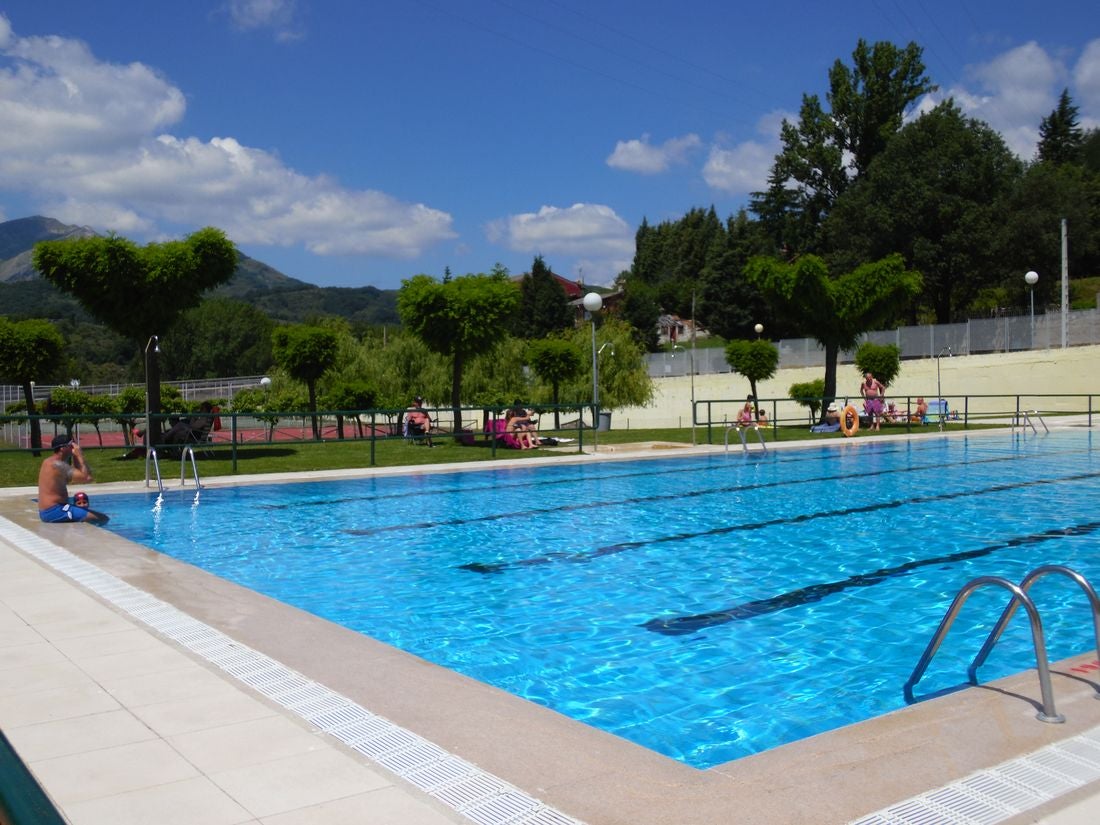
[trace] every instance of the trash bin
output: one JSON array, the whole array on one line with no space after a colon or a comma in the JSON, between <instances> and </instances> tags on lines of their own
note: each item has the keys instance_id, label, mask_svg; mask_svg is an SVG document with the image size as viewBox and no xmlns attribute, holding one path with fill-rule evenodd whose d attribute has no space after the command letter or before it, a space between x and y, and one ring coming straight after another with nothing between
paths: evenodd
<instances>
[{"instance_id":1,"label":"trash bin","mask_svg":"<svg viewBox=\"0 0 1100 825\"><path fill-rule=\"evenodd\" d=\"M609 411L601 411L599 414L599 419L597 431L609 431L611 428L611 419L612 413Z\"/></svg>"}]
</instances>

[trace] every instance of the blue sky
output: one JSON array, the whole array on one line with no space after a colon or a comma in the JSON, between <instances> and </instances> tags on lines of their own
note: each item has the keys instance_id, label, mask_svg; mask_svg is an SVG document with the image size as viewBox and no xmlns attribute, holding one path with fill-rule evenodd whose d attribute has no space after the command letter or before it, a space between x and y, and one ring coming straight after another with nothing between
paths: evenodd
<instances>
[{"instance_id":1,"label":"blue sky","mask_svg":"<svg viewBox=\"0 0 1100 825\"><path fill-rule=\"evenodd\" d=\"M0 0L0 220L41 214L148 242L178 237L206 224L222 227L244 252L302 280L321 285L395 287L412 274L486 272L497 262L520 274L540 253L557 273L607 284L632 260L634 234L643 217L654 223L712 204L724 218L747 204L749 192L763 188L783 117L796 118L803 93L825 93L830 64L849 58L859 38L923 45L928 74L941 88L923 107L951 95L971 115L986 121L1026 160L1034 155L1038 126L1068 86L1085 127L1100 127L1100 27L1093 2L1012 3L977 0L855 0L847 3L612 0L401 0L384 3L371 0Z\"/></svg>"}]
</instances>

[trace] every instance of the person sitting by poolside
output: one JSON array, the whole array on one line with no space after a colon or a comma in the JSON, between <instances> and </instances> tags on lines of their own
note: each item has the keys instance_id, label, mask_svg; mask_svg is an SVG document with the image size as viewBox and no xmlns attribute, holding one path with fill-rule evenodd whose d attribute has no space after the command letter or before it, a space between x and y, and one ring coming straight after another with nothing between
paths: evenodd
<instances>
[{"instance_id":1,"label":"person sitting by poolside","mask_svg":"<svg viewBox=\"0 0 1100 825\"><path fill-rule=\"evenodd\" d=\"M753 424L756 417L753 403L754 399L751 395L746 398L744 406L738 413L736 421L738 425L745 426L749 426Z\"/></svg>"},{"instance_id":2,"label":"person sitting by poolside","mask_svg":"<svg viewBox=\"0 0 1100 825\"><path fill-rule=\"evenodd\" d=\"M928 404L923 397L918 397L911 421L919 423L924 421L924 419L928 411Z\"/></svg>"},{"instance_id":3,"label":"person sitting by poolside","mask_svg":"<svg viewBox=\"0 0 1100 825\"><path fill-rule=\"evenodd\" d=\"M529 418L526 414L526 410L520 409L524 416L516 416L517 409L511 407L505 412L506 431L512 434L521 449L532 449L538 446L532 430L528 429L526 423Z\"/></svg>"},{"instance_id":4,"label":"person sitting by poolside","mask_svg":"<svg viewBox=\"0 0 1100 825\"><path fill-rule=\"evenodd\" d=\"M411 406L406 410L404 436L411 438L424 439L428 447L434 446L430 435L432 424L431 416L423 410L424 399L420 396L416 396Z\"/></svg>"},{"instance_id":5,"label":"person sitting by poolside","mask_svg":"<svg viewBox=\"0 0 1100 825\"><path fill-rule=\"evenodd\" d=\"M520 437L521 441L533 447L538 447L540 442L537 433L537 421L529 410L523 406L518 398L514 403L512 408L508 411L512 417L508 418L509 430L518 435L522 433L524 437Z\"/></svg>"},{"instance_id":6,"label":"person sitting by poolside","mask_svg":"<svg viewBox=\"0 0 1100 825\"><path fill-rule=\"evenodd\" d=\"M179 420L168 430L161 435L161 443L168 444L183 444L199 441L206 436L213 424L214 418L212 404L208 401L203 401L200 406L199 413Z\"/></svg>"},{"instance_id":7,"label":"person sitting by poolside","mask_svg":"<svg viewBox=\"0 0 1100 825\"><path fill-rule=\"evenodd\" d=\"M765 409L760 408L758 409L757 422L758 426L763 427L768 427L768 418Z\"/></svg>"},{"instance_id":8,"label":"person sitting by poolside","mask_svg":"<svg viewBox=\"0 0 1100 825\"><path fill-rule=\"evenodd\" d=\"M69 482L88 483L94 481L92 471L85 459L81 447L67 435L56 435L51 442L52 454L41 463L38 482L38 504L40 519L48 523L62 523L80 521L103 525L109 520L107 516L70 502L67 486Z\"/></svg>"},{"instance_id":9,"label":"person sitting by poolside","mask_svg":"<svg viewBox=\"0 0 1100 825\"><path fill-rule=\"evenodd\" d=\"M840 419L840 415L835 401L829 403L824 416L824 423L831 425L839 425Z\"/></svg>"},{"instance_id":10,"label":"person sitting by poolside","mask_svg":"<svg viewBox=\"0 0 1100 825\"><path fill-rule=\"evenodd\" d=\"M894 401L890 401L887 406L884 416L885 423L897 423L899 416L899 412Z\"/></svg>"},{"instance_id":11,"label":"person sitting by poolside","mask_svg":"<svg viewBox=\"0 0 1100 825\"><path fill-rule=\"evenodd\" d=\"M83 491L77 491L73 497L73 504L84 509L88 509L90 505L90 500L88 494Z\"/></svg>"}]
</instances>

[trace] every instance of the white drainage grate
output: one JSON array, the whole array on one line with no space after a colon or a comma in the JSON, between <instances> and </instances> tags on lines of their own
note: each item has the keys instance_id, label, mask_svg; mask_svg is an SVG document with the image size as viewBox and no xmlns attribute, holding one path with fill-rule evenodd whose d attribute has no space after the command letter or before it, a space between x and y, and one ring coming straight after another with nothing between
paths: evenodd
<instances>
[{"instance_id":1,"label":"white drainage grate","mask_svg":"<svg viewBox=\"0 0 1100 825\"><path fill-rule=\"evenodd\" d=\"M1082 734L971 775L952 784L917 796L856 820L850 825L931 825L941 823L958 823L962 825L993 825L1100 779L1100 728L1095 728Z\"/></svg>"},{"instance_id":2,"label":"white drainage grate","mask_svg":"<svg viewBox=\"0 0 1100 825\"><path fill-rule=\"evenodd\" d=\"M189 650L346 745L443 802L479 825L584 825L492 775L459 758L264 655L238 643L214 629L6 519L0 517L0 537L82 585L157 632Z\"/></svg>"}]
</instances>

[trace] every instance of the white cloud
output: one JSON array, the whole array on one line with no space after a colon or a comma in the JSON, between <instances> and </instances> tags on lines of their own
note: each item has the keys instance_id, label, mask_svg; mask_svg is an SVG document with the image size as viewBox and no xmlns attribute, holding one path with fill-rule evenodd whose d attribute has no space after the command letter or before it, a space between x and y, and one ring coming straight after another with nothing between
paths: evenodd
<instances>
[{"instance_id":1,"label":"white cloud","mask_svg":"<svg viewBox=\"0 0 1100 825\"><path fill-rule=\"evenodd\" d=\"M670 139L659 145L650 144L650 135L644 134L640 140L618 141L613 152L606 160L607 165L618 169L646 174L655 174L666 171L670 166L684 163L690 151L701 145L701 141L698 135L690 134Z\"/></svg>"},{"instance_id":2,"label":"white cloud","mask_svg":"<svg viewBox=\"0 0 1100 825\"><path fill-rule=\"evenodd\" d=\"M1087 44L1073 71L1073 75L1077 99L1082 111L1081 124L1088 128L1100 127L1100 38Z\"/></svg>"},{"instance_id":3,"label":"white cloud","mask_svg":"<svg viewBox=\"0 0 1100 825\"><path fill-rule=\"evenodd\" d=\"M579 259L574 266L574 275L582 268L587 282L607 282L629 265L634 253L634 230L607 205L578 203L566 208L544 206L536 213L522 213L497 220L486 226L486 235L491 242L504 244L514 251L537 254L570 256Z\"/></svg>"},{"instance_id":4,"label":"white cloud","mask_svg":"<svg viewBox=\"0 0 1100 825\"><path fill-rule=\"evenodd\" d=\"M761 140L744 141L727 147L723 138L719 137L711 147L702 173L705 181L710 187L729 194L745 194L766 189L767 179L776 155L780 148L779 137L780 128L784 119L794 119L793 115L780 110L775 110L761 117L756 124L756 132L762 136Z\"/></svg>"},{"instance_id":5,"label":"white cloud","mask_svg":"<svg viewBox=\"0 0 1100 825\"><path fill-rule=\"evenodd\" d=\"M11 33L7 20L0 16L0 123L0 187L27 193L44 212L69 222L128 233L166 235L165 222L189 228L212 224L223 228L236 242L285 246L302 245L319 255L352 254L410 257L443 240L455 237L450 214L373 190L349 190L327 176L307 176L287 167L272 153L243 145L230 136L205 141L159 132L183 118L185 104L183 94L153 70L141 64L117 65L98 62L83 43L61 38L18 38Z\"/></svg>"},{"instance_id":6,"label":"white cloud","mask_svg":"<svg viewBox=\"0 0 1100 825\"><path fill-rule=\"evenodd\" d=\"M227 8L230 18L237 27L246 30L269 28L275 32L277 39L285 41L299 39L302 35L297 19L297 7L296 0L228 0Z\"/></svg>"}]
</instances>

